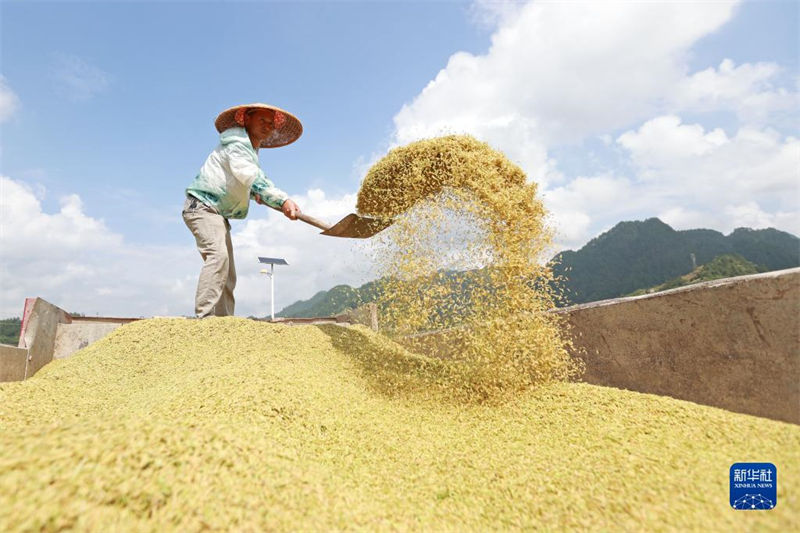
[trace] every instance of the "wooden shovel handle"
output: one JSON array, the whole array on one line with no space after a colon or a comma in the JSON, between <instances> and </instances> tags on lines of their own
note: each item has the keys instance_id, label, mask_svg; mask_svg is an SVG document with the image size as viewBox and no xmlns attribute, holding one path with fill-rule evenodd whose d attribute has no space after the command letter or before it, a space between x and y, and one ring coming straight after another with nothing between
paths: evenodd
<instances>
[{"instance_id":1,"label":"wooden shovel handle","mask_svg":"<svg viewBox=\"0 0 800 533\"><path fill-rule=\"evenodd\" d=\"M316 227L324 231L330 229L331 225L324 222L316 218L301 212L297 214L297 218L302 221L306 223ZM277 211L282 212L282 208L276 208L278 207L268 206Z\"/></svg>"}]
</instances>

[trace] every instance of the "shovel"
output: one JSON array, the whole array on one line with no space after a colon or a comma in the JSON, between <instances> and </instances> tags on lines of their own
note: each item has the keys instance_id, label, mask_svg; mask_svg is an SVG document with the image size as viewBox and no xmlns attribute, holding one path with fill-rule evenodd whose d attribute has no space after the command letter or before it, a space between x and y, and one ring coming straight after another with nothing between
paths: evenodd
<instances>
[{"instance_id":1,"label":"shovel","mask_svg":"<svg viewBox=\"0 0 800 533\"><path fill-rule=\"evenodd\" d=\"M304 213L298 213L297 218L302 221L323 230L322 235L347 238L369 238L391 225L393 221L390 219L380 219L362 216L352 213L349 214L333 225L328 224ZM283 212L280 208L269 206L278 211Z\"/></svg>"}]
</instances>

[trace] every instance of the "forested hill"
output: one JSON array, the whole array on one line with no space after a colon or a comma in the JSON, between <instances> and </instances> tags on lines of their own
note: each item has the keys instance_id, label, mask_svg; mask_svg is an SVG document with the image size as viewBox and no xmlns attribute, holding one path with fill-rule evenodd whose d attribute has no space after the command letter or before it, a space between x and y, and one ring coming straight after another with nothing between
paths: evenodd
<instances>
[{"instance_id":1,"label":"forested hill","mask_svg":"<svg viewBox=\"0 0 800 533\"><path fill-rule=\"evenodd\" d=\"M724 278L756 274L763 272L763 268L758 267L737 254L724 254L716 257L711 261L698 267L688 274L675 278L657 286L646 289L640 289L630 294L630 296L635 296L667 290L701 282Z\"/></svg>"},{"instance_id":2,"label":"forested hill","mask_svg":"<svg viewBox=\"0 0 800 533\"><path fill-rule=\"evenodd\" d=\"M282 317L319 317L332 316L348 309L352 309L361 305L375 300L376 288L376 282L372 281L365 284L358 288L354 288L348 285L338 285L327 291L321 291L314 295L311 299L298 301L284 308L276 315Z\"/></svg>"},{"instance_id":3,"label":"forested hill","mask_svg":"<svg viewBox=\"0 0 800 533\"><path fill-rule=\"evenodd\" d=\"M15 346L18 344L21 324L21 319L17 317L0 320L0 344L3 344Z\"/></svg>"},{"instance_id":4,"label":"forested hill","mask_svg":"<svg viewBox=\"0 0 800 533\"><path fill-rule=\"evenodd\" d=\"M581 303L611 298L631 293L640 289L656 286L674 278L684 275L724 254L737 254L755 265L761 271L770 271L800 266L800 239L788 233L772 229L755 230L747 228L738 228L727 236L713 230L701 229L676 231L656 217L643 221L623 222L592 240L579 250L560 252L554 259L554 272L567 278L568 299L570 303Z\"/></svg>"}]
</instances>

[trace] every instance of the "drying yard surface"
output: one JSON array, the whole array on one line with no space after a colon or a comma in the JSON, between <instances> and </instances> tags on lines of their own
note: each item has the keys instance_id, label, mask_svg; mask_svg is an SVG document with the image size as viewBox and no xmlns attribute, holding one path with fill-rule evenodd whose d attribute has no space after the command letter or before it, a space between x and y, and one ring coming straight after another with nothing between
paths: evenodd
<instances>
[{"instance_id":1,"label":"drying yard surface","mask_svg":"<svg viewBox=\"0 0 800 533\"><path fill-rule=\"evenodd\" d=\"M202 320L154 319L128 324L68 359L54 361L28 381L0 384L0 530L186 531L207 530L265 531L308 530L419 531L557 530L640 531L797 531L800 503L800 427L666 398L576 383L549 383L494 404L459 401L435 385L436 363L412 355L365 328L272 325L232 317ZM778 507L769 511L733 511L728 504L728 473L732 462L773 461L778 471Z\"/></svg>"}]
</instances>

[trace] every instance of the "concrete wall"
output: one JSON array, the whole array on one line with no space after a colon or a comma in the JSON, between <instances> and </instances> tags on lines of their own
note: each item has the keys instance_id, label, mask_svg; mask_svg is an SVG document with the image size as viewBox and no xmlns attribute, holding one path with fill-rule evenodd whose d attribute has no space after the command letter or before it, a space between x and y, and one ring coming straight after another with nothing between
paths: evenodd
<instances>
[{"instance_id":1,"label":"concrete wall","mask_svg":"<svg viewBox=\"0 0 800 533\"><path fill-rule=\"evenodd\" d=\"M343 322L353 324L359 324L364 325L376 331L379 329L377 304L373 303L368 303L355 309L349 310L336 316L339 322Z\"/></svg>"},{"instance_id":2,"label":"concrete wall","mask_svg":"<svg viewBox=\"0 0 800 533\"><path fill-rule=\"evenodd\" d=\"M67 312L40 298L28 298L25 303L19 347L0 345L0 381L17 381L29 378L54 358L66 357L93 342L102 338L121 325L137 319L126 318L71 317Z\"/></svg>"},{"instance_id":3,"label":"concrete wall","mask_svg":"<svg viewBox=\"0 0 800 533\"><path fill-rule=\"evenodd\" d=\"M279 323L286 325L335 324L345 325L358 324L364 325L376 331L378 330L378 319L377 306L373 303L369 303L355 309L349 310L334 316L322 317L276 317L274 321L267 319L258 319L263 321Z\"/></svg>"},{"instance_id":4,"label":"concrete wall","mask_svg":"<svg viewBox=\"0 0 800 533\"><path fill-rule=\"evenodd\" d=\"M132 321L128 319L94 320L74 316L70 323L58 323L53 351L53 358L57 359L67 357L91 343L104 337L123 324Z\"/></svg>"},{"instance_id":5,"label":"concrete wall","mask_svg":"<svg viewBox=\"0 0 800 533\"><path fill-rule=\"evenodd\" d=\"M28 358L25 379L31 377L41 368L52 360L58 323L67 323L71 320L69 314L61 309L40 298L27 299L20 341L20 346L28 349Z\"/></svg>"},{"instance_id":6,"label":"concrete wall","mask_svg":"<svg viewBox=\"0 0 800 533\"><path fill-rule=\"evenodd\" d=\"M590 383L664 395L744 413L800 424L800 268L719 280L644 296L589 303L559 310L571 325L575 345L585 351L586 373L582 379Z\"/></svg>"},{"instance_id":7,"label":"concrete wall","mask_svg":"<svg viewBox=\"0 0 800 533\"><path fill-rule=\"evenodd\" d=\"M25 379L25 372L28 354L28 350L23 348L0 344L0 382L15 381L19 381Z\"/></svg>"}]
</instances>

